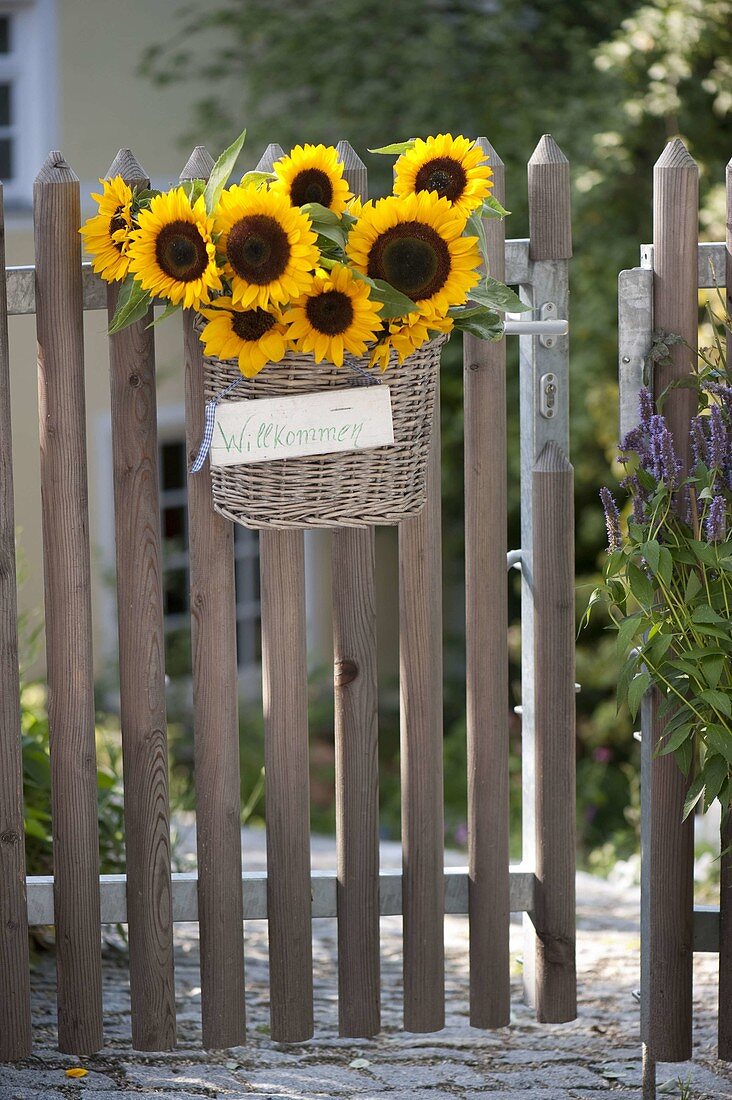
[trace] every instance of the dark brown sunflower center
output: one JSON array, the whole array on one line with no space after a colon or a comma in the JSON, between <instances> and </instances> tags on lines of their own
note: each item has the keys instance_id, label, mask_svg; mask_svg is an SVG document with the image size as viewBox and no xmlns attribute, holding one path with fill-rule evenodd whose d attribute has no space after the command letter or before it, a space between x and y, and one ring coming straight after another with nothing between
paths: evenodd
<instances>
[{"instance_id":1,"label":"dark brown sunflower center","mask_svg":"<svg viewBox=\"0 0 732 1100\"><path fill-rule=\"evenodd\" d=\"M155 246L157 263L166 275L178 281L187 282L200 278L207 268L209 259L205 243L196 225L190 222L180 220L169 223L158 232Z\"/></svg>"},{"instance_id":2,"label":"dark brown sunflower center","mask_svg":"<svg viewBox=\"0 0 732 1100\"><path fill-rule=\"evenodd\" d=\"M275 316L260 308L233 313L232 326L233 332L243 340L256 342L270 330L275 324Z\"/></svg>"},{"instance_id":3,"label":"dark brown sunflower center","mask_svg":"<svg viewBox=\"0 0 732 1100\"><path fill-rule=\"evenodd\" d=\"M418 171L415 181L415 192L425 191L436 192L440 197L444 197L453 202L460 198L467 184L467 176L465 170L459 162L450 157L439 157L426 162Z\"/></svg>"},{"instance_id":4,"label":"dark brown sunflower center","mask_svg":"<svg viewBox=\"0 0 732 1100\"><path fill-rule=\"evenodd\" d=\"M110 220L108 232L113 245L121 254L124 246L122 242L113 240L113 234L120 230L124 230L128 227L125 220L121 215L123 208L120 204Z\"/></svg>"},{"instance_id":5,"label":"dark brown sunflower center","mask_svg":"<svg viewBox=\"0 0 732 1100\"><path fill-rule=\"evenodd\" d=\"M322 333L329 336L340 335L348 329L354 319L354 311L351 298L343 292L335 290L330 290L308 299L306 307L306 314L313 328Z\"/></svg>"},{"instance_id":6,"label":"dark brown sunflower center","mask_svg":"<svg viewBox=\"0 0 732 1100\"><path fill-rule=\"evenodd\" d=\"M325 172L317 168L309 168L298 172L293 180L290 191L290 198L293 205L299 206L313 202L329 207L333 197L333 185Z\"/></svg>"},{"instance_id":7,"label":"dark brown sunflower center","mask_svg":"<svg viewBox=\"0 0 732 1100\"><path fill-rule=\"evenodd\" d=\"M286 232L275 218L261 214L244 216L233 225L229 233L226 246L226 256L236 274L251 284L266 285L280 277L286 269L290 256L290 246Z\"/></svg>"},{"instance_id":8,"label":"dark brown sunflower center","mask_svg":"<svg viewBox=\"0 0 732 1100\"><path fill-rule=\"evenodd\" d=\"M418 221L400 223L381 233L373 243L369 256L367 274L371 277L385 280L398 290L414 300L429 298L442 288L450 273L451 261L448 246L439 234L430 226Z\"/></svg>"}]
</instances>

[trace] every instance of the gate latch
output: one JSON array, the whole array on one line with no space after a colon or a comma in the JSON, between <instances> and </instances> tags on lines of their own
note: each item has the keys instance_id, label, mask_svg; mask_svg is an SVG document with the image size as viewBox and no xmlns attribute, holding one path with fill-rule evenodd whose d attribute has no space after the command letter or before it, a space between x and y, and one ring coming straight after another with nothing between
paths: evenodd
<instances>
[{"instance_id":1,"label":"gate latch","mask_svg":"<svg viewBox=\"0 0 732 1100\"><path fill-rule=\"evenodd\" d=\"M550 419L555 417L558 395L558 382L556 374L550 372L542 375L540 379L540 413L542 417Z\"/></svg>"}]
</instances>

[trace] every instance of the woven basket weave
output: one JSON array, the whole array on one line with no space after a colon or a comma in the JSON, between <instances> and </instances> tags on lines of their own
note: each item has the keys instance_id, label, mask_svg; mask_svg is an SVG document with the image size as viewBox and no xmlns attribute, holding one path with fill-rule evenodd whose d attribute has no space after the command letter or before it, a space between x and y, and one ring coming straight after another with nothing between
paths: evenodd
<instances>
[{"instance_id":1,"label":"woven basket weave","mask_svg":"<svg viewBox=\"0 0 732 1100\"><path fill-rule=\"evenodd\" d=\"M391 392L394 445L355 451L211 468L214 509L229 519L250 528L310 528L395 524L418 513L425 502L427 461L430 445L441 349L447 337L440 335L420 348L400 366L394 358L386 375L368 373L385 381ZM237 362L204 358L206 399L212 399L239 377L241 383L224 400L271 398L370 384L351 365L362 370L369 360L347 356L340 370L329 363L315 364L312 356L289 352L281 363L267 366L254 380L242 378Z\"/></svg>"}]
</instances>

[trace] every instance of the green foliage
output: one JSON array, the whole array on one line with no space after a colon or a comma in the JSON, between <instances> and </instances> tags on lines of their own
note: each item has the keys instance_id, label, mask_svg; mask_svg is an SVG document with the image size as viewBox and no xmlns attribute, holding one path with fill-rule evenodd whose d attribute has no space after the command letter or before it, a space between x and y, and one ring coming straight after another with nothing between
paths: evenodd
<instances>
[{"instance_id":1,"label":"green foliage","mask_svg":"<svg viewBox=\"0 0 732 1100\"><path fill-rule=\"evenodd\" d=\"M421 135L443 131L487 136L506 163L509 236L528 236L525 164L541 133L550 131L572 163L574 255L571 266L571 433L576 492L576 561L583 603L595 581L603 551L603 524L596 494L616 449L617 271L637 264L639 243L650 240L652 167L668 137L682 134L701 168L702 223L708 239L724 239L724 168L728 155L732 0L587 0L538 0L487 7L483 1L403 0L396 20L391 0L283 2L218 0L205 7L183 9L168 41L147 51L141 69L161 84L200 80L202 97L180 145L187 149L199 141L218 148L246 117L253 160L272 139L286 146L305 140L333 143L345 136L359 152L378 147L394 133ZM607 613L600 607L578 642L578 793L595 792L580 812L580 835L590 847L607 835L631 836L635 825L630 779L637 753L628 712L615 713L614 682L622 665L606 633ZM459 340L451 340L443 353L442 396L445 580L448 590L459 590L462 582L462 375ZM509 342L509 546L519 546L519 447L517 346ZM446 656L449 695L459 700L446 714L446 729L458 728L463 687L462 638L456 635ZM372 193L390 190L392 163L389 156L368 158ZM511 588L511 620L518 620L518 587ZM518 645L512 647L511 683L517 684ZM612 759L598 762L594 754L606 747ZM585 788L588 774L600 776Z\"/></svg>"},{"instance_id":2,"label":"green foliage","mask_svg":"<svg viewBox=\"0 0 732 1100\"><path fill-rule=\"evenodd\" d=\"M649 393L641 399L641 423L623 442L628 474L624 482L634 509L623 534L612 497L603 489L610 545L601 583L591 596L585 620L599 601L606 603L617 632L617 650L623 661L617 689L618 705L626 704L634 719L644 695L654 685L660 696L658 715L666 720L657 751L662 755L673 753L685 775L695 771L684 807L685 818L702 798L705 811L717 797L726 812L732 801L732 461L732 376L727 373L721 341L713 352L703 354L698 372L684 383L696 389L699 413L692 422L695 458L691 474L681 480L671 437L662 417L654 414Z\"/></svg>"},{"instance_id":3,"label":"green foliage","mask_svg":"<svg viewBox=\"0 0 732 1100\"><path fill-rule=\"evenodd\" d=\"M21 689L21 715L27 873L31 875L47 875L53 873L53 848L51 830L51 769L49 753L49 729L45 690L40 683L28 683ZM100 861L100 870L102 874L123 872L125 866L121 751L119 745L119 733L105 718L97 722L97 773Z\"/></svg>"}]
</instances>

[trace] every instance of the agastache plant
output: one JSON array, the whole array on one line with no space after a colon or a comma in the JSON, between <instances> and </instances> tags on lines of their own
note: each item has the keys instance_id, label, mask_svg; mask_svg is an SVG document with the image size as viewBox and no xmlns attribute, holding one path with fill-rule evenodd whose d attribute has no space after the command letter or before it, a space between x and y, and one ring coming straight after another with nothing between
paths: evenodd
<instances>
[{"instance_id":1,"label":"agastache plant","mask_svg":"<svg viewBox=\"0 0 732 1100\"><path fill-rule=\"evenodd\" d=\"M591 595L584 621L600 602L606 606L623 663L618 685L618 706L625 704L635 718L643 695L650 690L658 692L658 714L664 729L656 750L660 755L672 753L691 782L683 811L686 818L701 799L705 810L718 798L727 813L732 801L732 382L721 340L711 349L701 349L695 373L681 384L697 392L697 413L689 423L691 468L685 472L659 400L658 407L649 389L640 392L638 425L622 439L619 460L624 469L619 505L609 487L600 491L609 541L602 580ZM663 346L675 341L665 336Z\"/></svg>"}]
</instances>

